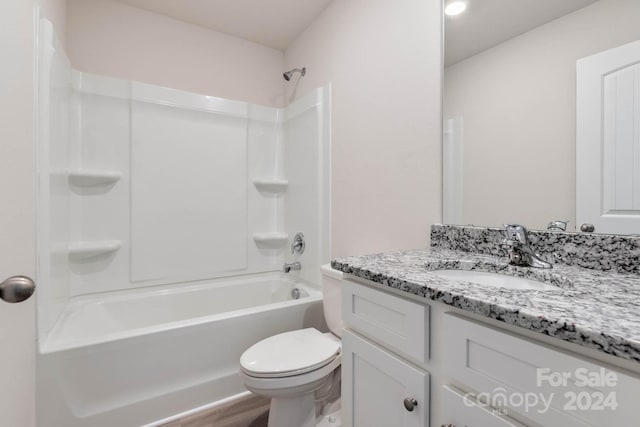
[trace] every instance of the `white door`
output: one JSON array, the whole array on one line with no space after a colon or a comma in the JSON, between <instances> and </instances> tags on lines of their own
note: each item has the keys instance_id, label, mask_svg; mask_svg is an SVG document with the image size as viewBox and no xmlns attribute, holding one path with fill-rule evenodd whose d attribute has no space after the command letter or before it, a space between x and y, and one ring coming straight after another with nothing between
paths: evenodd
<instances>
[{"instance_id":1,"label":"white door","mask_svg":"<svg viewBox=\"0 0 640 427\"><path fill-rule=\"evenodd\" d=\"M577 224L589 223L594 225L596 232L623 234L640 234L640 40L577 61L577 119L576 176Z\"/></svg>"},{"instance_id":2,"label":"white door","mask_svg":"<svg viewBox=\"0 0 640 427\"><path fill-rule=\"evenodd\" d=\"M343 360L342 418L344 427L429 427L429 374L411 366L395 356L345 330L342 337L343 351Z\"/></svg>"},{"instance_id":3,"label":"white door","mask_svg":"<svg viewBox=\"0 0 640 427\"><path fill-rule=\"evenodd\" d=\"M0 211L0 283L10 276L22 275L35 276L33 201L33 160L34 156L33 139L33 24L33 5L32 1L0 1ZM12 304L0 300L0 424L4 427L31 427L35 425L34 385L35 377L34 359L35 353L35 298L31 297L24 302Z\"/></svg>"}]
</instances>

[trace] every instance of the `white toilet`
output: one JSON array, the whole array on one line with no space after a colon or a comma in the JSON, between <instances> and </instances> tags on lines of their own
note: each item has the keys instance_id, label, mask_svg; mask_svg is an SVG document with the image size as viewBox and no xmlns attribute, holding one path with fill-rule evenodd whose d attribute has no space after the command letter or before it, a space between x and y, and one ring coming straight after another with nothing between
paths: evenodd
<instances>
[{"instance_id":1,"label":"white toilet","mask_svg":"<svg viewBox=\"0 0 640 427\"><path fill-rule=\"evenodd\" d=\"M323 333L313 328L291 331L269 337L253 345L243 353L240 359L241 370L240 375L245 387L256 394L271 398L268 427L340 427L341 423L339 412L340 402L341 328L341 288L342 273L332 269L329 265L321 266L324 315L331 333Z\"/></svg>"}]
</instances>

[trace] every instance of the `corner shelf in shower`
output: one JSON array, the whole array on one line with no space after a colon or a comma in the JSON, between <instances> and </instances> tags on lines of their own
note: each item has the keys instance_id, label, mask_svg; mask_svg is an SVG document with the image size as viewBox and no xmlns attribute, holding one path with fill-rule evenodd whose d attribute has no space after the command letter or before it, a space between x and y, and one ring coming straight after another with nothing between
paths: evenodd
<instances>
[{"instance_id":1,"label":"corner shelf in shower","mask_svg":"<svg viewBox=\"0 0 640 427\"><path fill-rule=\"evenodd\" d=\"M68 254L71 261L78 261L103 255L107 255L120 249L122 245L122 242L117 240L108 240L104 241L78 242L69 244Z\"/></svg>"},{"instance_id":2,"label":"corner shelf in shower","mask_svg":"<svg viewBox=\"0 0 640 427\"><path fill-rule=\"evenodd\" d=\"M286 243L288 239L288 233L284 232L262 232L260 233L254 233L253 238L254 242L259 245L272 246L280 246Z\"/></svg>"},{"instance_id":3,"label":"corner shelf in shower","mask_svg":"<svg viewBox=\"0 0 640 427\"><path fill-rule=\"evenodd\" d=\"M121 180L122 174L117 171L104 171L82 170L74 170L69 172L69 182L74 185L84 187L88 187L102 185L109 185Z\"/></svg>"},{"instance_id":4,"label":"corner shelf in shower","mask_svg":"<svg viewBox=\"0 0 640 427\"><path fill-rule=\"evenodd\" d=\"M283 193L287 190L288 184L288 180L283 179L271 178L257 178L253 180L254 186L261 192L277 194Z\"/></svg>"}]
</instances>

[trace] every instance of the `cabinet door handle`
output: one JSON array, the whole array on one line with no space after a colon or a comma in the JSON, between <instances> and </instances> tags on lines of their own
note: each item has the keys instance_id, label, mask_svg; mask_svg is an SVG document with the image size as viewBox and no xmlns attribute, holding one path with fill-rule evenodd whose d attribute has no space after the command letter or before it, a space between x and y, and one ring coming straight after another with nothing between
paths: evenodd
<instances>
[{"instance_id":1,"label":"cabinet door handle","mask_svg":"<svg viewBox=\"0 0 640 427\"><path fill-rule=\"evenodd\" d=\"M405 409L410 412L412 412L417 405L418 407L418 403L416 399L414 398L405 398L403 402L404 404Z\"/></svg>"},{"instance_id":2,"label":"cabinet door handle","mask_svg":"<svg viewBox=\"0 0 640 427\"><path fill-rule=\"evenodd\" d=\"M451 424L442 424L441 427L455 427L455 425Z\"/></svg>"}]
</instances>

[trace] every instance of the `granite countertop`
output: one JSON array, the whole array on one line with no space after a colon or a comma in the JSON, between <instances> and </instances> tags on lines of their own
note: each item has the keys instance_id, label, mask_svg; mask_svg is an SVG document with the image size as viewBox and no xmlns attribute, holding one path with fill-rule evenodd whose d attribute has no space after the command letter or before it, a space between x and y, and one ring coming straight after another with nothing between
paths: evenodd
<instances>
[{"instance_id":1,"label":"granite countertop","mask_svg":"<svg viewBox=\"0 0 640 427\"><path fill-rule=\"evenodd\" d=\"M607 272L557 264L549 270L520 267L508 265L506 258L438 248L368 255L332 260L332 267L345 273L451 306L616 356L640 363L640 275ZM444 278L428 271L447 268L496 272L534 279L557 286L557 290L519 290L490 287Z\"/></svg>"}]
</instances>

